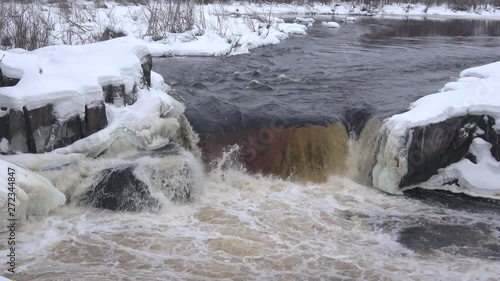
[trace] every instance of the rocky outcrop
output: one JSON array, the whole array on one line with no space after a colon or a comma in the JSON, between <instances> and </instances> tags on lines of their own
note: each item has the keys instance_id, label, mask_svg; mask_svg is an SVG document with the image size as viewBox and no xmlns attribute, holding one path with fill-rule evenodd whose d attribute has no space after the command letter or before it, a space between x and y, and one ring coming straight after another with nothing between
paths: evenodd
<instances>
[{"instance_id":1,"label":"rocky outcrop","mask_svg":"<svg viewBox=\"0 0 500 281\"><path fill-rule=\"evenodd\" d=\"M107 125L107 120L105 106L103 102L90 106L88 105L85 106L85 112L83 136L88 136L106 127Z\"/></svg>"},{"instance_id":2,"label":"rocky outcrop","mask_svg":"<svg viewBox=\"0 0 500 281\"><path fill-rule=\"evenodd\" d=\"M22 111L14 109L5 109L4 114L0 119L0 140L5 139L8 143L10 147L1 153L21 152L27 153L42 153L71 144L78 140L90 135L106 127L107 123L105 108L103 103L99 103L91 106L86 106L83 120L78 114L70 117L64 120L60 120L56 117L52 103L35 109L27 109L25 106Z\"/></svg>"},{"instance_id":3,"label":"rocky outcrop","mask_svg":"<svg viewBox=\"0 0 500 281\"><path fill-rule=\"evenodd\" d=\"M105 103L109 103L118 106L126 106L136 103L138 88L151 87L152 56L148 53L141 58L142 77L140 83L135 85L130 92L126 92L124 84L103 86L103 102L94 103L86 105L84 109L84 114L78 114L68 117L63 120L57 118L53 104L48 104L44 106L32 109L25 108L24 106L22 110L4 107L0 108L0 141L4 143L0 148L0 153L8 154L17 152L42 153L71 144L78 140L86 137L106 127L108 123L106 115ZM0 87L8 87L15 86L19 80L3 76L0 68Z\"/></svg>"},{"instance_id":4,"label":"rocky outcrop","mask_svg":"<svg viewBox=\"0 0 500 281\"><path fill-rule=\"evenodd\" d=\"M401 179L399 186L402 187L420 183L426 181L431 177L437 173L439 169L444 168L462 159L468 155L470 145L475 137L480 137L492 144L491 153L496 160L500 160L500 135L492 128L495 124L495 120L488 116L483 115L479 116L468 116L455 117L444 121L424 126L411 128L410 133L410 138L411 142L408 147L408 168L407 172Z\"/></svg>"}]
</instances>

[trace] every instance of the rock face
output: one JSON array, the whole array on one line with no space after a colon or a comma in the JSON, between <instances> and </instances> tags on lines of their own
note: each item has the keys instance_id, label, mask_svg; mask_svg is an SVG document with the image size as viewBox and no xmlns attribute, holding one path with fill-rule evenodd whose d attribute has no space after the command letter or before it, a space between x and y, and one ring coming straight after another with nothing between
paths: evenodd
<instances>
[{"instance_id":1,"label":"rock face","mask_svg":"<svg viewBox=\"0 0 500 281\"><path fill-rule=\"evenodd\" d=\"M27 140L28 138L25 119L23 111L12 109L5 109L5 115L0 118L0 140L4 139L9 142L10 146L10 151L28 152ZM0 151L3 152L8 152L6 151Z\"/></svg>"},{"instance_id":2,"label":"rock face","mask_svg":"<svg viewBox=\"0 0 500 281\"><path fill-rule=\"evenodd\" d=\"M35 109L28 110L25 106L22 111L13 109L5 109L4 114L0 119L0 140L5 139L9 142L9 149L2 153L16 152L41 153L50 151L57 148L63 147L107 127L107 121L104 103L99 103L85 108L85 115L83 119L79 115L75 115L65 120L58 120L55 115L53 105L49 104Z\"/></svg>"},{"instance_id":3,"label":"rock face","mask_svg":"<svg viewBox=\"0 0 500 281\"><path fill-rule=\"evenodd\" d=\"M106 127L107 125L107 119L106 115L105 106L102 102L92 106L85 106L85 114L83 135L86 137Z\"/></svg>"},{"instance_id":4,"label":"rock face","mask_svg":"<svg viewBox=\"0 0 500 281\"><path fill-rule=\"evenodd\" d=\"M500 162L500 138L498 133L492 128L495 124L494 119L488 116L466 116L451 118L445 121L421 127L414 127L411 131L411 141L408 151L408 171L402 178L400 182L401 187L424 182L437 173L438 169L446 167L453 163L457 162L467 156L472 140L477 136L492 144L491 153L496 160Z\"/></svg>"}]
</instances>

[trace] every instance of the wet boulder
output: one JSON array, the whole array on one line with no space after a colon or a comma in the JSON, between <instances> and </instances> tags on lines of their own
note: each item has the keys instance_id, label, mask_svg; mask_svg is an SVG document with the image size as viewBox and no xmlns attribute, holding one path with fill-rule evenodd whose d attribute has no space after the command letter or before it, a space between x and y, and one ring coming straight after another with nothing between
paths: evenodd
<instances>
[{"instance_id":1,"label":"wet boulder","mask_svg":"<svg viewBox=\"0 0 500 281\"><path fill-rule=\"evenodd\" d=\"M78 205L120 211L134 211L139 212L144 211L155 212L162 208L165 202L186 203L191 200L192 190L196 184L192 167L188 164L185 156L177 146L169 145L163 148L152 151L144 151L136 155L122 160L126 163L119 166L106 168L98 173L90 186L85 186L72 196L72 200Z\"/></svg>"},{"instance_id":2,"label":"wet boulder","mask_svg":"<svg viewBox=\"0 0 500 281\"><path fill-rule=\"evenodd\" d=\"M79 204L99 208L121 211L142 211L146 210L151 211L157 208L159 204L158 200L152 196L147 185L138 179L133 173L134 166L125 166L103 170L96 184L90 188L80 200Z\"/></svg>"}]
</instances>

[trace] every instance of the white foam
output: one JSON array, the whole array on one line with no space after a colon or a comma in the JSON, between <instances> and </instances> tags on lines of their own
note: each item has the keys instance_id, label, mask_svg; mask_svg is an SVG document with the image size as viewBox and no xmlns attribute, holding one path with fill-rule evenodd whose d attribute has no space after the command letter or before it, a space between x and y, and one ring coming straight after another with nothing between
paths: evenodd
<instances>
[{"instance_id":1,"label":"white foam","mask_svg":"<svg viewBox=\"0 0 500 281\"><path fill-rule=\"evenodd\" d=\"M19 261L23 266L16 277L21 280L42 276L55 280L61 276L77 276L83 278L103 274L112 279L134 278L203 279L225 278L234 279L255 276L260 279L283 278L287 276L298 276L305 279L324 278L328 277L366 279L372 276L382 279L429 278L459 279L465 276L480 279L495 278L500 272L494 261L465 257L443 252L423 254L406 249L396 241L400 227L419 223L418 217L441 223L443 218L453 217L456 223L467 223L486 220L481 215L436 207L399 197L391 197L375 189L356 184L346 179L334 177L322 185L301 185L267 177L249 175L221 164L224 169L212 171L204 182L205 194L186 206L172 205L160 214L111 212L87 209L71 208L61 210L49 218L41 218L24 227L17 235L25 241L18 250L24 254ZM396 257L399 264L393 265ZM6 251L0 250L2 256Z\"/></svg>"}]
</instances>

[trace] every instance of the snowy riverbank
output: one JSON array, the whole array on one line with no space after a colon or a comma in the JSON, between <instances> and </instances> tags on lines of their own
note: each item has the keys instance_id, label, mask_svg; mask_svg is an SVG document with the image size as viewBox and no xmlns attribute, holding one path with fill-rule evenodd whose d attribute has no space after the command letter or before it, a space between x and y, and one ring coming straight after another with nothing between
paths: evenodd
<instances>
[{"instance_id":1,"label":"snowy riverbank","mask_svg":"<svg viewBox=\"0 0 500 281\"><path fill-rule=\"evenodd\" d=\"M450 18L478 19L491 20L500 20L500 7L496 7L489 5L485 7L479 7L475 9L465 10L459 11L447 5L440 5L408 4L404 3L396 4L378 5L360 4L358 5L347 2L337 3L334 1L330 4L295 5L289 4L264 4L260 5L250 4L246 4L242 2L230 4L226 4L222 7L226 13L234 14L237 13L249 15L256 13L265 14L271 13L277 15L300 15L304 14L309 15L352 15L373 16L382 17L386 16L407 17Z\"/></svg>"},{"instance_id":2,"label":"snowy riverbank","mask_svg":"<svg viewBox=\"0 0 500 281\"><path fill-rule=\"evenodd\" d=\"M0 15L7 19L0 30L2 37L10 39L2 41L3 49L20 47L34 49L48 45L74 45L87 44L120 36L128 36L140 39L150 44L150 51L153 56L215 56L241 54L260 46L276 44L294 34L305 35L307 30L306 24L286 23L278 17L289 15L345 15L415 17L486 19L500 20L500 11L497 7L489 6L466 11L456 11L446 5L434 6L398 4L379 6L357 5L342 3L300 5L282 4L250 4L243 2L236 2L231 4L183 5L178 6L187 15L179 17L166 10L173 8L162 2L145 5L140 4L128 5L110 1L100 5L89 1L69 1L68 7L42 2L34 2L28 5L14 4L2 8L7 11ZM11 20L12 16L22 10L20 7L29 7L22 15L26 17L26 26L20 26ZM25 27L25 33L30 34L31 42L23 42L24 38L15 38L16 30ZM42 31L33 28L37 25Z\"/></svg>"}]
</instances>

